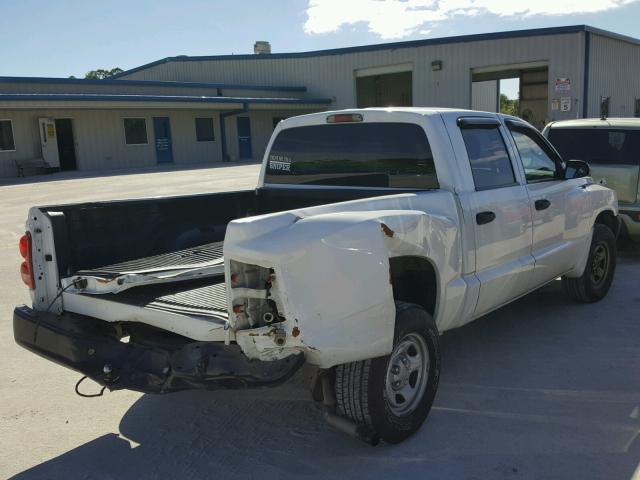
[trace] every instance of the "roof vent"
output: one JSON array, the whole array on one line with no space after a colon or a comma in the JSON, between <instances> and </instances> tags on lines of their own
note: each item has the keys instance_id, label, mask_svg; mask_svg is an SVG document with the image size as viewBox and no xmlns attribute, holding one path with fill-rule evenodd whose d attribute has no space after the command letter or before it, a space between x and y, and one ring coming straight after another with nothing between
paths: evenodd
<instances>
[{"instance_id":1,"label":"roof vent","mask_svg":"<svg viewBox=\"0 0 640 480\"><path fill-rule=\"evenodd\" d=\"M271 52L271 46L269 42L267 41L256 41L254 45L254 54L270 54Z\"/></svg>"}]
</instances>

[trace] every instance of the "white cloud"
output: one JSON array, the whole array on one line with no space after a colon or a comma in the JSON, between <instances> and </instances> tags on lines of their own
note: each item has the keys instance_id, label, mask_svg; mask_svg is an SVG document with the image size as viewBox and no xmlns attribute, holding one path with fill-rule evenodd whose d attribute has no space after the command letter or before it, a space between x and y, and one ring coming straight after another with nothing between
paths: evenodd
<instances>
[{"instance_id":1,"label":"white cloud","mask_svg":"<svg viewBox=\"0 0 640 480\"><path fill-rule=\"evenodd\" d=\"M355 0L309 0L307 11L308 17L304 27L307 34L318 34L334 32L347 25L361 23L367 24L370 31L385 39L402 38L424 29L420 27L432 25L457 15L468 16L475 16L488 13L506 17L527 17L539 15L549 16L599 12L614 9L640 0L537 0L533 2L522 2L510 0Z\"/></svg>"}]
</instances>

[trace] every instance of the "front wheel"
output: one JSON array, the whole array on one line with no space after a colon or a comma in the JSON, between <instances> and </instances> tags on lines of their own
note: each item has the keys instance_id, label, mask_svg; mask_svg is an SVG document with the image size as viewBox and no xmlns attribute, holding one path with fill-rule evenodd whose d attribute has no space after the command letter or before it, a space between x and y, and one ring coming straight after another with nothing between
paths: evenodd
<instances>
[{"instance_id":1,"label":"front wheel","mask_svg":"<svg viewBox=\"0 0 640 480\"><path fill-rule=\"evenodd\" d=\"M575 278L562 277L562 283L565 291L569 297L577 301L585 303L597 302L606 296L612 283L616 265L616 238L610 228L602 224L595 224L594 228L591 245L584 273L581 277Z\"/></svg>"},{"instance_id":2,"label":"front wheel","mask_svg":"<svg viewBox=\"0 0 640 480\"><path fill-rule=\"evenodd\" d=\"M434 321L427 311L419 305L401 302L396 302L396 321L393 352L388 356L340 365L336 367L336 376L335 387L338 412L359 424L364 425L374 430L380 438L389 443L399 443L417 431L425 420L432 406L438 385L441 359L438 344L438 332Z\"/></svg>"}]
</instances>

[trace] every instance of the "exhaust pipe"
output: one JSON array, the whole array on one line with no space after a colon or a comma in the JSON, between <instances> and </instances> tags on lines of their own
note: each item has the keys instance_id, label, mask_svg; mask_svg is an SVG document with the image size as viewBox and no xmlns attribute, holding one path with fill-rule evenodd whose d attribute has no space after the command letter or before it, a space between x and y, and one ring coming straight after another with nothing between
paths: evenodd
<instances>
[{"instance_id":1,"label":"exhaust pipe","mask_svg":"<svg viewBox=\"0 0 640 480\"><path fill-rule=\"evenodd\" d=\"M332 379L330 375L326 372L319 372L319 381L321 382L323 398L323 416L329 425L338 430L362 441L370 445L375 446L380 442L380 437L374 430L367 426L358 424L351 419L341 416L336 413L336 401Z\"/></svg>"},{"instance_id":2,"label":"exhaust pipe","mask_svg":"<svg viewBox=\"0 0 640 480\"><path fill-rule=\"evenodd\" d=\"M325 410L323 416L329 425L340 431L360 440L361 440L370 445L375 446L380 442L380 437L371 429L363 425L360 425L347 418L338 415Z\"/></svg>"}]
</instances>

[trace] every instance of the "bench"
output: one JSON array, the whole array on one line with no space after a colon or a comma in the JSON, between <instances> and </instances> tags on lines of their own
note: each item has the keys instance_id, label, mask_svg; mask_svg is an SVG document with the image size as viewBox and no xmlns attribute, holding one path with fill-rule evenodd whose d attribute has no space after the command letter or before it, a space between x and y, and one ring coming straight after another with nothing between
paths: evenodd
<instances>
[{"instance_id":1,"label":"bench","mask_svg":"<svg viewBox=\"0 0 640 480\"><path fill-rule=\"evenodd\" d=\"M24 177L28 175L34 175L47 173L52 168L41 158L34 158L36 159L17 160L15 161L18 177Z\"/></svg>"}]
</instances>

